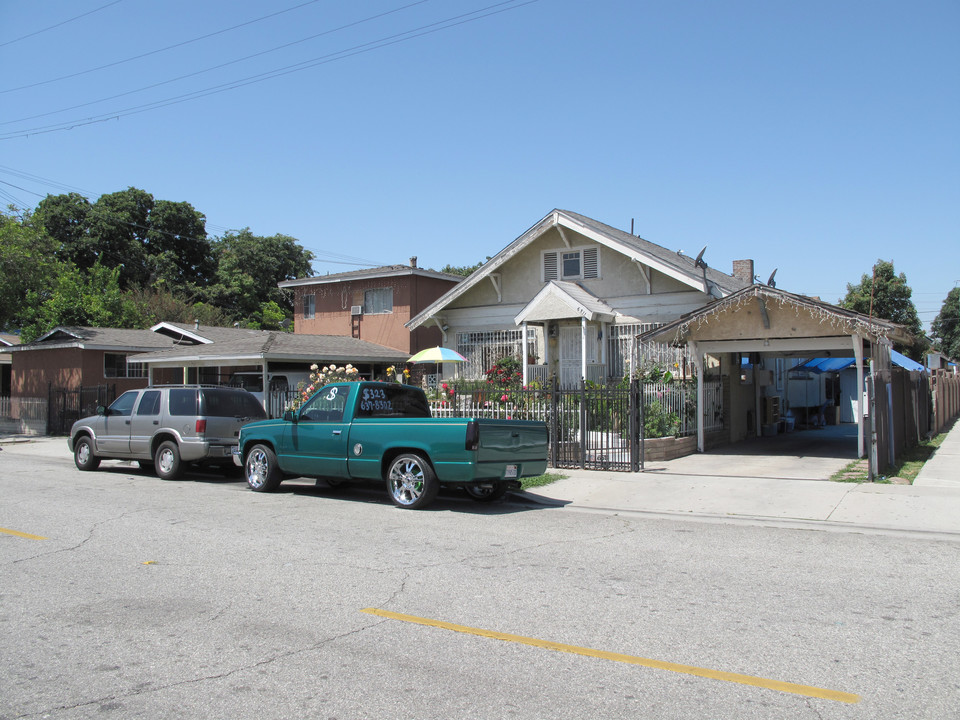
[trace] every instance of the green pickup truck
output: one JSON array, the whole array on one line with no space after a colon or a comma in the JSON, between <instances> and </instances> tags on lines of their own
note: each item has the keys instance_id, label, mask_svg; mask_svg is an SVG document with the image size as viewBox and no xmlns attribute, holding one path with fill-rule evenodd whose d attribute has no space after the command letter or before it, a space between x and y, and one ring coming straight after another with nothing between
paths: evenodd
<instances>
[{"instance_id":1,"label":"green pickup truck","mask_svg":"<svg viewBox=\"0 0 960 720\"><path fill-rule=\"evenodd\" d=\"M460 486L473 498L482 502L500 498L510 489L520 488L519 478L544 474L548 451L547 427L544 422L463 418L432 418L424 391L412 386L380 382L352 382L326 385L295 411L287 411L282 419L252 422L241 427L238 446L234 451L234 463L243 468L249 487L258 492L274 491L285 477L314 477L335 485L350 480L384 480L392 500L398 507L416 509L429 505L435 498L441 485Z\"/></svg>"}]
</instances>

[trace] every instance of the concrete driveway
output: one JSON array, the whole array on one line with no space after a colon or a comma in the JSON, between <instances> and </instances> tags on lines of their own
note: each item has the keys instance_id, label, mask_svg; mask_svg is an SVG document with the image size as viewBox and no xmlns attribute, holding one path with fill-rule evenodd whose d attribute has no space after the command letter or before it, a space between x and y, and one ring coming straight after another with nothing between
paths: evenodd
<instances>
[{"instance_id":1,"label":"concrete driveway","mask_svg":"<svg viewBox=\"0 0 960 720\"><path fill-rule=\"evenodd\" d=\"M857 458L857 426L852 423L819 429L798 431L769 437L757 438L672 460L646 463L644 471L689 476L826 480Z\"/></svg>"}]
</instances>

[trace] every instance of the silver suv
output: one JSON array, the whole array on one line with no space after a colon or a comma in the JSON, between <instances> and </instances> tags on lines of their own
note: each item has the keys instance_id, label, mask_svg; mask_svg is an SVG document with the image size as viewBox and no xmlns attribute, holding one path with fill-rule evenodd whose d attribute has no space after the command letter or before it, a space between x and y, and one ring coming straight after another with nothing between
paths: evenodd
<instances>
[{"instance_id":1,"label":"silver suv","mask_svg":"<svg viewBox=\"0 0 960 720\"><path fill-rule=\"evenodd\" d=\"M221 466L225 471L233 467L232 450L237 446L240 427L245 423L266 418L263 407L252 394L243 389L213 386L184 385L151 387L125 392L107 408L99 407L97 415L81 419L73 424L68 441L78 469L85 471L95 470L103 459L139 460L142 468L153 468L162 479L174 479L182 475L187 463Z\"/></svg>"}]
</instances>

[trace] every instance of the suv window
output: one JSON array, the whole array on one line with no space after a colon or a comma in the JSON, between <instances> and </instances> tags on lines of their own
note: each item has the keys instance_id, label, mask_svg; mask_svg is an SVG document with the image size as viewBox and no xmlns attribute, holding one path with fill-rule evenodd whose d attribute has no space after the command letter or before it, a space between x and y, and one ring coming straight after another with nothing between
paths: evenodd
<instances>
[{"instance_id":1,"label":"suv window","mask_svg":"<svg viewBox=\"0 0 960 720\"><path fill-rule=\"evenodd\" d=\"M130 416L132 412L139 391L128 391L115 400L109 407L109 414L116 416Z\"/></svg>"},{"instance_id":2,"label":"suv window","mask_svg":"<svg viewBox=\"0 0 960 720\"><path fill-rule=\"evenodd\" d=\"M171 389L169 392L169 414L175 416L196 416L198 413L197 390L193 389Z\"/></svg>"},{"instance_id":3,"label":"suv window","mask_svg":"<svg viewBox=\"0 0 960 720\"><path fill-rule=\"evenodd\" d=\"M159 415L160 411L160 397L161 393L158 391L145 391L141 397L136 413L138 416L145 415Z\"/></svg>"},{"instance_id":4,"label":"suv window","mask_svg":"<svg viewBox=\"0 0 960 720\"><path fill-rule=\"evenodd\" d=\"M263 407L257 399L246 391L238 391L234 389L214 389L206 388L201 391L201 414L208 417L248 417L261 419L266 417Z\"/></svg>"}]
</instances>

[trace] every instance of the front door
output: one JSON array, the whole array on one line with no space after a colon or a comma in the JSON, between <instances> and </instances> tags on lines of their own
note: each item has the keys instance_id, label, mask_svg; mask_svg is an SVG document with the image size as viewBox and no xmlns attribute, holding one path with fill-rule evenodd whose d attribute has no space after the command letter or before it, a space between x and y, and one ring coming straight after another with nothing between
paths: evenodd
<instances>
[{"instance_id":1,"label":"front door","mask_svg":"<svg viewBox=\"0 0 960 720\"><path fill-rule=\"evenodd\" d=\"M561 386L572 387L578 385L582 376L582 354L581 349L582 345L581 328L577 326L560 326L559 331L559 378Z\"/></svg>"}]
</instances>

